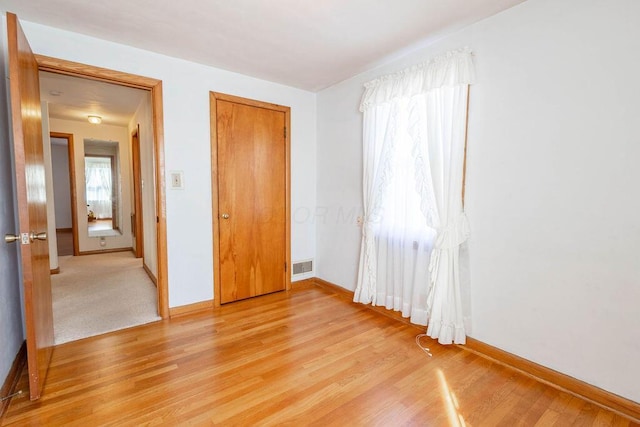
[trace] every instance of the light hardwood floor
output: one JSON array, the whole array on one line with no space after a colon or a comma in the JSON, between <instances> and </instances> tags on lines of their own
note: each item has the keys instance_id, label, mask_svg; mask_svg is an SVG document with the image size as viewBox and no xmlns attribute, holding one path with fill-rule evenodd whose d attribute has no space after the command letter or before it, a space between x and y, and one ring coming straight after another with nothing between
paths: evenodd
<instances>
[{"instance_id":1,"label":"light hardwood floor","mask_svg":"<svg viewBox=\"0 0 640 427\"><path fill-rule=\"evenodd\" d=\"M332 291L305 284L288 293L282 292L224 306L211 312L190 315L57 346L40 402L30 402L27 396L13 398L2 425L294 425L350 426L369 425L389 426L410 425L456 426L461 425L548 426L633 425L626 419L459 348L428 342L434 357L430 357L414 343L419 329L352 303ZM25 373L20 384L23 390L27 385Z\"/></svg>"}]
</instances>

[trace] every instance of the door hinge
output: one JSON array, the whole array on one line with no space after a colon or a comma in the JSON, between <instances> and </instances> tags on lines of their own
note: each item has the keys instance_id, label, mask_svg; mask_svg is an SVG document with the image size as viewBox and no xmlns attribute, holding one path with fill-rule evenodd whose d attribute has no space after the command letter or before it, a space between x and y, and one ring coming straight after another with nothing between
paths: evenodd
<instances>
[{"instance_id":1,"label":"door hinge","mask_svg":"<svg viewBox=\"0 0 640 427\"><path fill-rule=\"evenodd\" d=\"M287 134L287 128L285 125L284 130L284 137L286 140Z\"/></svg>"},{"instance_id":2,"label":"door hinge","mask_svg":"<svg viewBox=\"0 0 640 427\"><path fill-rule=\"evenodd\" d=\"M284 265L285 272L287 272L287 266L288 268L286 261Z\"/></svg>"}]
</instances>

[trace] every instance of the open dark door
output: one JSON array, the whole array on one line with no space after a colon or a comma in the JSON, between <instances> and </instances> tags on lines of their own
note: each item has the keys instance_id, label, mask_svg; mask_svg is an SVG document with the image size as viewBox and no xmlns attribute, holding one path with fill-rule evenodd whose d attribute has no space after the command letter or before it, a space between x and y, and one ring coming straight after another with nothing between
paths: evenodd
<instances>
[{"instance_id":1,"label":"open dark door","mask_svg":"<svg viewBox=\"0 0 640 427\"><path fill-rule=\"evenodd\" d=\"M17 243L21 245L21 257L24 293L26 336L29 378L30 384L30 396L33 401L40 397L50 361L54 343L51 288L48 245L46 238L47 222L45 177L38 70L37 63L15 14L7 13L9 72L14 145L19 232Z\"/></svg>"}]
</instances>

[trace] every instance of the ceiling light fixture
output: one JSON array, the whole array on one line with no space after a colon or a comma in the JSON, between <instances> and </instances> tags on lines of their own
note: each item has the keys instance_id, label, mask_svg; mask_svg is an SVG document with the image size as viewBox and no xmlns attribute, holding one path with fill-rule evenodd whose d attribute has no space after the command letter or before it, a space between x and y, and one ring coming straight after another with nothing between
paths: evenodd
<instances>
[{"instance_id":1,"label":"ceiling light fixture","mask_svg":"<svg viewBox=\"0 0 640 427\"><path fill-rule=\"evenodd\" d=\"M103 119L99 116L93 115L89 115L88 117L88 121L93 124L100 124L102 120Z\"/></svg>"}]
</instances>

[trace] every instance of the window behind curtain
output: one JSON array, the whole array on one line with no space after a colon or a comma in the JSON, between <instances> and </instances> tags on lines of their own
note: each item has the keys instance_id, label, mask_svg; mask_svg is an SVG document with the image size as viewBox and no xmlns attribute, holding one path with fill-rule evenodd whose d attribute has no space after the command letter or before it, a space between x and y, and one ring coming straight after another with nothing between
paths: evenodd
<instances>
[{"instance_id":1,"label":"window behind curtain","mask_svg":"<svg viewBox=\"0 0 640 427\"><path fill-rule=\"evenodd\" d=\"M464 48L448 52L427 62L367 82L360 107L363 117L363 196L364 218L357 286L354 293L354 301L384 306L390 309L399 310L414 323L428 325L427 334L443 343L465 343L465 333L459 272L459 247L469 236L469 228L461 199L468 90L475 73L470 49Z\"/></svg>"},{"instance_id":2,"label":"window behind curtain","mask_svg":"<svg viewBox=\"0 0 640 427\"><path fill-rule=\"evenodd\" d=\"M88 205L88 209L93 212L97 219L112 218L112 176L113 170L112 159L109 157L95 157L87 156L85 159L86 200Z\"/></svg>"}]
</instances>

